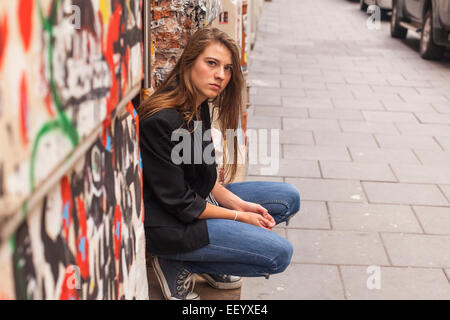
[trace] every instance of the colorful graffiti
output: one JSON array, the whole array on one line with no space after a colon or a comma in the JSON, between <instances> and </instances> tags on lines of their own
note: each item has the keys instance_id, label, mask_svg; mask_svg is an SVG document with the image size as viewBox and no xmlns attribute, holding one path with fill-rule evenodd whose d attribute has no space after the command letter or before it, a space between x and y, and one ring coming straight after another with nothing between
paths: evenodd
<instances>
[{"instance_id":1,"label":"colorful graffiti","mask_svg":"<svg viewBox=\"0 0 450 320\"><path fill-rule=\"evenodd\" d=\"M13 234L1 257L9 257L4 252L8 251L12 257L7 261L0 261L4 269L0 274L0 296L18 299L142 299L148 295L147 282L138 280L145 279L145 245L143 225L142 179L140 159L137 136L137 116L131 103L124 114L118 116L110 123L81 160L60 181L53 191L49 193Z\"/></svg>"},{"instance_id":2,"label":"colorful graffiti","mask_svg":"<svg viewBox=\"0 0 450 320\"><path fill-rule=\"evenodd\" d=\"M0 75L2 82L0 89L0 133L3 151L0 157L0 161L3 172L3 193L0 202L5 211L11 213L72 152L74 148L94 131L112 112L120 102L126 100L128 94L140 86L142 75L142 0L87 1L81 0L39 0L22 0L15 2L0 2L0 37L2 41L0 52ZM75 25L74 15L79 15L79 24ZM5 109L5 105L18 107Z\"/></svg>"},{"instance_id":3,"label":"colorful graffiti","mask_svg":"<svg viewBox=\"0 0 450 320\"><path fill-rule=\"evenodd\" d=\"M127 104L139 91L142 78L142 17L143 0L19 0L0 2L0 147L0 238L0 297L15 299L127 299L148 297L146 276L141 173L137 127L138 118L131 104ZM43 193L41 187L53 179L56 183ZM56 174L63 167L69 164L68 171ZM85 154L75 156L82 145ZM31 206L28 201L32 198L40 200Z\"/></svg>"}]
</instances>

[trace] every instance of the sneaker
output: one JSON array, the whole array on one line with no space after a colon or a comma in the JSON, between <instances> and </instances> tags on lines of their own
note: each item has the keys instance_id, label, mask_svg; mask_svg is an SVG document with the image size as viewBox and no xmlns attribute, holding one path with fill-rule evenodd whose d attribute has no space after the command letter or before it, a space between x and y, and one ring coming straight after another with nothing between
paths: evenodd
<instances>
[{"instance_id":1,"label":"sneaker","mask_svg":"<svg viewBox=\"0 0 450 320\"><path fill-rule=\"evenodd\" d=\"M200 300L199 295L193 291L195 281L194 274L192 273L184 267L182 262L170 260L155 256L152 256L152 264L156 275L164 296L166 300Z\"/></svg>"},{"instance_id":2,"label":"sneaker","mask_svg":"<svg viewBox=\"0 0 450 320\"><path fill-rule=\"evenodd\" d=\"M209 274L204 273L199 275L204 279L213 287L217 289L236 289L241 287L242 285L242 281L241 277L228 275L219 275Z\"/></svg>"}]
</instances>

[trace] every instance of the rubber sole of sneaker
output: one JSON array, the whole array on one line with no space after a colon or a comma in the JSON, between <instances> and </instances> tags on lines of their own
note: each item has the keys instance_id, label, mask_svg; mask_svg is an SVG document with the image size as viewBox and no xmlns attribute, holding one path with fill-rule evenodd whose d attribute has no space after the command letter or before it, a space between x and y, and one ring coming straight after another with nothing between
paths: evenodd
<instances>
[{"instance_id":1,"label":"rubber sole of sneaker","mask_svg":"<svg viewBox=\"0 0 450 320\"><path fill-rule=\"evenodd\" d=\"M206 274L200 274L200 276L208 282L208 284L214 288L219 289L225 290L236 289L240 288L242 285L242 279L238 280L240 281L230 282L218 282L213 279L210 275Z\"/></svg>"},{"instance_id":2,"label":"rubber sole of sneaker","mask_svg":"<svg viewBox=\"0 0 450 320\"><path fill-rule=\"evenodd\" d=\"M171 296L169 287L166 281L161 268L158 260L156 257L152 257L152 265L156 275L159 283L162 290L163 295L166 300L182 300ZM193 293L191 293L191 299L185 299L188 300L200 300L200 298L197 294Z\"/></svg>"}]
</instances>

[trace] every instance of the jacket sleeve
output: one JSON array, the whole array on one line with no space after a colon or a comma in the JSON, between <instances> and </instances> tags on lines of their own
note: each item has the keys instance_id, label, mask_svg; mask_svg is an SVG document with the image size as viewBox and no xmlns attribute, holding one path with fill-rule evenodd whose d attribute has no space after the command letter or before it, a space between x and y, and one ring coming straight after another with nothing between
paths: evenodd
<instances>
[{"instance_id":1,"label":"jacket sleeve","mask_svg":"<svg viewBox=\"0 0 450 320\"><path fill-rule=\"evenodd\" d=\"M182 164L176 164L172 161L171 156L173 147L180 142L171 140L172 131L178 127L170 124L166 119L156 116L152 116L141 123L140 134L140 142L143 171L143 178L156 196L167 213L175 215L175 217L183 222L188 223L192 222L203 212L206 207L206 201L187 184L184 178L184 173Z\"/></svg>"}]
</instances>

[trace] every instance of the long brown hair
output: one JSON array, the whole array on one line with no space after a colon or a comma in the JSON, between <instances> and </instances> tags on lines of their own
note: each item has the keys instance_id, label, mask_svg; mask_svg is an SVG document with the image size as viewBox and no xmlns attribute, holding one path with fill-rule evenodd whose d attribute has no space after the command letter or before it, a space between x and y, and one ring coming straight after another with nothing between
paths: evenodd
<instances>
[{"instance_id":1,"label":"long brown hair","mask_svg":"<svg viewBox=\"0 0 450 320\"><path fill-rule=\"evenodd\" d=\"M239 117L243 101L242 100L243 77L240 65L240 51L234 40L226 33L216 28L203 28L194 33L188 41L182 54L174 68L151 96L142 101L137 109L140 121L163 109L170 108L176 108L187 125L194 120L201 119L196 104L198 92L192 82L191 75L192 68L198 56L212 43L219 43L223 45L230 51L232 60L232 76L226 87L212 102L219 126L223 137L226 137L226 130L234 130L238 128ZM226 182L233 181L237 171L238 144L236 134L231 141L227 141L227 146L224 150L224 174ZM233 150L232 156L228 153Z\"/></svg>"}]
</instances>

